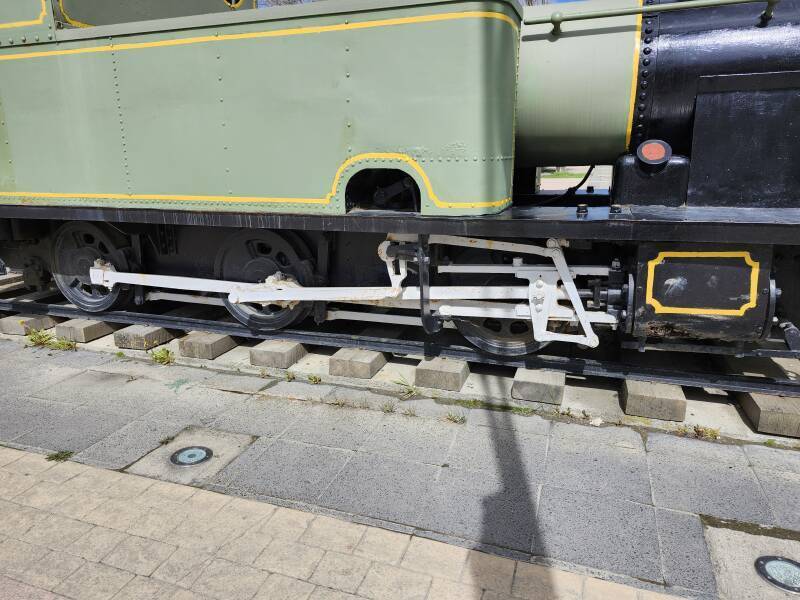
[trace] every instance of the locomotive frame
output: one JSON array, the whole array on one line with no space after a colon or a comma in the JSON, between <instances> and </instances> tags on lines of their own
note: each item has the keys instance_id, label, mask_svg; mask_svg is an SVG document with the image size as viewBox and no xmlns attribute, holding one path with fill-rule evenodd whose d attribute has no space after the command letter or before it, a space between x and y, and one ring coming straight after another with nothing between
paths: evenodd
<instances>
[{"instance_id":1,"label":"locomotive frame","mask_svg":"<svg viewBox=\"0 0 800 600\"><path fill-rule=\"evenodd\" d=\"M251 331L282 330L313 316L318 323L329 317L328 304L344 303L348 319L418 325L429 335L452 325L483 352L512 356L529 355L555 340L595 348L603 342L594 327L621 332L623 346L744 354L744 344L775 346L775 326L785 336L783 355L800 355L796 328L800 214L798 174L785 174L769 188L758 170L774 156L794 159L800 127L760 108L765 92L792 105L799 93L800 55L792 49L780 72L764 72L748 55L684 77L681 94L698 80L693 132L675 118L694 97L677 97L672 107L657 95L656 58L664 80L673 81L681 54L657 43L658 30L697 31L697 20L659 21L658 6L629 6L592 13L523 14L512 0L384 1L380 5L343 1L329 14L326 5L196 16L78 30L57 30L43 0L42 20L21 25L23 35L0 49L0 74L41 75L33 89L0 88L0 110L10 111L0 127L10 168L0 172L0 242L5 260L25 271L27 283L44 288L51 275L67 299L86 311L102 312L127 299L222 304ZM516 83L518 28L525 23L522 40L585 44L588 18L605 18L606 29L621 37L634 69L619 70L608 84L618 89L601 103L609 118L583 134L601 141L582 152L616 160L613 192L546 196L531 191L529 161L580 156L542 143L554 130L576 137L582 130L559 119L547 128L548 113L532 118L530 100L542 101L530 78ZM729 178L747 199L709 201L709 191L723 183L718 164L709 159L709 145L726 143L725 130L742 109L751 117L741 129L760 143L761 157ZM112 86L80 111L89 121L75 156L61 153L75 127L46 112L76 81L54 83L56 73L85 77L95 72ZM287 108L297 84L276 88L267 127L240 113L270 76L291 84L292 66L328 79L308 106L337 105L317 116L305 106ZM270 166L271 183L284 190L301 181L301 202L259 195L258 143L271 128L290 144L285 156ZM244 46L226 55L221 41L265 40L295 43L300 38L312 40L279 50L289 63L251 74L236 63L252 59ZM195 63L222 60L238 60L204 74L199 110L177 114L189 84ZM142 89L126 87L125 73L143 74L156 62L128 58L152 47L167 61L164 70L140 81ZM291 140L290 132L308 115L330 138L304 155L311 139ZM765 0L766 10L725 17L738 26L771 27L776 1ZM783 0L791 9L776 25L783 36L770 50L777 53L798 35L795 0ZM753 2L749 0L696 0L662 6L664 13ZM177 144L158 130L193 121L202 124ZM330 74L302 52L331 53L335 46L345 58L325 56ZM463 40L475 40L476 63L452 69L464 59ZM399 122L385 130L376 108L383 100ZM202 140L209 137L224 150L217 161L203 155ZM87 183L89 192L62 192L55 188L64 180ZM14 163L38 151L52 169ZM414 47L410 67L392 53L397 44ZM422 76L418 68L429 49L443 47ZM514 135L515 106L519 108L526 133ZM92 57L89 72L69 61L77 56ZM108 172L88 166L87 155L112 166ZM108 182L125 182L125 193L105 193ZM667 131L679 154L653 136ZM333 173L332 185L324 197L315 190ZM225 110L203 105L218 92ZM229 139L244 143L245 153L235 157ZM206 114L222 120L212 128L196 117ZM118 158L101 156L119 138ZM158 114L159 93L175 95ZM20 185L40 182L46 191L28 192ZM147 156L148 138L163 143ZM652 162L641 150L649 144L656 149ZM766 146L769 135L780 141L777 150ZM521 54L520 64L530 66L530 52ZM187 185L212 193L186 193ZM731 75L731 65L751 70Z\"/></svg>"}]
</instances>

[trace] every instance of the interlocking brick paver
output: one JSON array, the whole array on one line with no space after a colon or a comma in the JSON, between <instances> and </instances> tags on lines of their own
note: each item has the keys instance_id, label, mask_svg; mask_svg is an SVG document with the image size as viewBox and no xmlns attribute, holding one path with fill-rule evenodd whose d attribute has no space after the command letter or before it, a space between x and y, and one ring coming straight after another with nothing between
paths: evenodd
<instances>
[{"instance_id":1,"label":"interlocking brick paver","mask_svg":"<svg viewBox=\"0 0 800 600\"><path fill-rule=\"evenodd\" d=\"M94 467L91 467L64 483L65 487L84 494L95 493L105 496L105 491L120 481L123 476L119 473Z\"/></svg>"},{"instance_id":2,"label":"interlocking brick paver","mask_svg":"<svg viewBox=\"0 0 800 600\"><path fill-rule=\"evenodd\" d=\"M40 509L49 509L55 505L60 503L74 493L71 489L65 488L60 484L46 481L39 481L33 486L13 498L14 502Z\"/></svg>"},{"instance_id":3,"label":"interlocking brick paver","mask_svg":"<svg viewBox=\"0 0 800 600\"><path fill-rule=\"evenodd\" d=\"M372 527L369 527L365 532L362 538L354 550L354 554L375 561L391 564L397 564L401 559L411 539L410 535Z\"/></svg>"},{"instance_id":4,"label":"interlocking brick paver","mask_svg":"<svg viewBox=\"0 0 800 600\"><path fill-rule=\"evenodd\" d=\"M177 589L173 586L147 577L137 576L125 585L125 587L113 597L113 600L172 600Z\"/></svg>"},{"instance_id":5,"label":"interlocking brick paver","mask_svg":"<svg viewBox=\"0 0 800 600\"><path fill-rule=\"evenodd\" d=\"M366 527L361 525L319 515L311 524L299 540L302 543L312 546L344 553L352 553L364 534Z\"/></svg>"},{"instance_id":6,"label":"interlocking brick paver","mask_svg":"<svg viewBox=\"0 0 800 600\"><path fill-rule=\"evenodd\" d=\"M54 592L82 600L108 600L123 588L128 582L134 578L134 574L99 563L87 562L53 590Z\"/></svg>"},{"instance_id":7,"label":"interlocking brick paver","mask_svg":"<svg viewBox=\"0 0 800 600\"><path fill-rule=\"evenodd\" d=\"M506 558L470 550L460 578L462 582L478 587L510 594L515 571L515 561Z\"/></svg>"},{"instance_id":8,"label":"interlocking brick paver","mask_svg":"<svg viewBox=\"0 0 800 600\"><path fill-rule=\"evenodd\" d=\"M50 515L32 527L21 539L28 542L57 550L65 549L76 540L92 529L92 525L76 520L56 515Z\"/></svg>"},{"instance_id":9,"label":"interlocking brick paver","mask_svg":"<svg viewBox=\"0 0 800 600\"><path fill-rule=\"evenodd\" d=\"M301 579L308 579L314 571L325 553L322 549L304 545L300 543L276 540L269 545L255 561L255 565L260 568Z\"/></svg>"},{"instance_id":10,"label":"interlocking brick paver","mask_svg":"<svg viewBox=\"0 0 800 600\"><path fill-rule=\"evenodd\" d=\"M126 531L133 523L147 513L147 507L132 502L119 499L110 499L101 503L95 508L87 513L83 518L86 522L122 531Z\"/></svg>"},{"instance_id":11,"label":"interlocking brick paver","mask_svg":"<svg viewBox=\"0 0 800 600\"><path fill-rule=\"evenodd\" d=\"M6 539L0 546L0 573L17 578L31 567L39 560L48 553L48 549L14 539Z\"/></svg>"},{"instance_id":12,"label":"interlocking brick paver","mask_svg":"<svg viewBox=\"0 0 800 600\"><path fill-rule=\"evenodd\" d=\"M40 454L26 453L10 464L5 465L4 470L17 473L24 475L31 475L36 476L52 468L56 463L47 460L45 456Z\"/></svg>"},{"instance_id":13,"label":"interlocking brick paver","mask_svg":"<svg viewBox=\"0 0 800 600\"><path fill-rule=\"evenodd\" d=\"M65 549L67 552L94 562L99 562L117 546L121 541L127 537L125 533L104 527L96 526L81 537L77 539Z\"/></svg>"},{"instance_id":14,"label":"interlocking brick paver","mask_svg":"<svg viewBox=\"0 0 800 600\"><path fill-rule=\"evenodd\" d=\"M148 576L170 556L175 551L175 547L164 543L134 536L129 536L118 544L102 561L103 563L141 575Z\"/></svg>"},{"instance_id":15,"label":"interlocking brick paver","mask_svg":"<svg viewBox=\"0 0 800 600\"><path fill-rule=\"evenodd\" d=\"M430 588L432 580L430 576L380 563L373 563L364 580L358 590L358 595L374 600L424 600Z\"/></svg>"},{"instance_id":16,"label":"interlocking brick paver","mask_svg":"<svg viewBox=\"0 0 800 600\"><path fill-rule=\"evenodd\" d=\"M587 578L584 588L583 600L637 600L637 593L635 589L612 582L591 578Z\"/></svg>"},{"instance_id":17,"label":"interlocking brick paver","mask_svg":"<svg viewBox=\"0 0 800 600\"><path fill-rule=\"evenodd\" d=\"M37 480L35 477L8 471L4 469L0 469L0 499L11 499L37 484Z\"/></svg>"},{"instance_id":18,"label":"interlocking brick paver","mask_svg":"<svg viewBox=\"0 0 800 600\"><path fill-rule=\"evenodd\" d=\"M257 531L265 533L277 541L296 541L301 537L315 517L311 514L289 508L279 507L271 517L257 528Z\"/></svg>"},{"instance_id":19,"label":"interlocking brick paver","mask_svg":"<svg viewBox=\"0 0 800 600\"><path fill-rule=\"evenodd\" d=\"M467 549L449 545L441 542L415 537L411 541L400 564L400 567L414 571L425 573L436 577L449 579L457 581L460 577L469 553Z\"/></svg>"},{"instance_id":20,"label":"interlocking brick paver","mask_svg":"<svg viewBox=\"0 0 800 600\"><path fill-rule=\"evenodd\" d=\"M0 533L15 538L20 538L37 523L47 518L47 513L36 509L0 500Z\"/></svg>"},{"instance_id":21,"label":"interlocking brick paver","mask_svg":"<svg viewBox=\"0 0 800 600\"><path fill-rule=\"evenodd\" d=\"M181 586L191 586L196 580L206 565L214 559L214 554L191 548L179 548L153 572L151 577Z\"/></svg>"},{"instance_id":22,"label":"interlocking brick paver","mask_svg":"<svg viewBox=\"0 0 800 600\"><path fill-rule=\"evenodd\" d=\"M22 451L10 448L4 447L0 447L0 468L26 455L26 453Z\"/></svg>"},{"instance_id":23,"label":"interlocking brick paver","mask_svg":"<svg viewBox=\"0 0 800 600\"><path fill-rule=\"evenodd\" d=\"M371 564L369 560L352 555L329 551L327 551L319 563L310 579L312 583L348 592L355 592L364 578Z\"/></svg>"},{"instance_id":24,"label":"interlocking brick paver","mask_svg":"<svg viewBox=\"0 0 800 600\"><path fill-rule=\"evenodd\" d=\"M187 519L188 513L183 503L166 501L156 506L150 506L136 519L130 524L126 531L129 534L156 540L163 541L181 524Z\"/></svg>"},{"instance_id":25,"label":"interlocking brick paver","mask_svg":"<svg viewBox=\"0 0 800 600\"><path fill-rule=\"evenodd\" d=\"M85 561L78 557L60 551L50 551L33 564L20 575L19 579L31 585L48 590L52 590L83 565Z\"/></svg>"},{"instance_id":26,"label":"interlocking brick paver","mask_svg":"<svg viewBox=\"0 0 800 600\"><path fill-rule=\"evenodd\" d=\"M61 600L62 596L57 596L50 592L34 587L28 585L0 575L0 598L4 598L18 600Z\"/></svg>"},{"instance_id":27,"label":"interlocking brick paver","mask_svg":"<svg viewBox=\"0 0 800 600\"><path fill-rule=\"evenodd\" d=\"M205 567L202 573L192 586L193 590L220 600L248 600L254 596L267 578L268 574L257 569L219 559L215 559Z\"/></svg>"},{"instance_id":28,"label":"interlocking brick paver","mask_svg":"<svg viewBox=\"0 0 800 600\"><path fill-rule=\"evenodd\" d=\"M312 593L309 600L360 600L361 596L357 596L344 592L322 587L317 587Z\"/></svg>"},{"instance_id":29,"label":"interlocking brick paver","mask_svg":"<svg viewBox=\"0 0 800 600\"><path fill-rule=\"evenodd\" d=\"M230 561L248 565L252 565L255 560L273 540L268 534L255 531L250 531L237 538L233 539L222 546L216 554L219 557Z\"/></svg>"},{"instance_id":30,"label":"interlocking brick paver","mask_svg":"<svg viewBox=\"0 0 800 600\"><path fill-rule=\"evenodd\" d=\"M43 481L62 484L68 480L92 469L93 468L70 460L57 463L50 469L41 473L37 474L37 478Z\"/></svg>"},{"instance_id":31,"label":"interlocking brick paver","mask_svg":"<svg viewBox=\"0 0 800 600\"><path fill-rule=\"evenodd\" d=\"M528 600L581 600L582 593L585 577L572 573L554 570L538 565L519 562L514 577L512 595L516 597Z\"/></svg>"},{"instance_id":32,"label":"interlocking brick paver","mask_svg":"<svg viewBox=\"0 0 800 600\"><path fill-rule=\"evenodd\" d=\"M262 587L256 595L254 600L307 600L316 587L313 584L279 574L272 574L267 579Z\"/></svg>"},{"instance_id":33,"label":"interlocking brick paver","mask_svg":"<svg viewBox=\"0 0 800 600\"><path fill-rule=\"evenodd\" d=\"M483 592L480 588L466 584L444 579L438 579L434 578L430 588L427 600L481 600Z\"/></svg>"}]
</instances>

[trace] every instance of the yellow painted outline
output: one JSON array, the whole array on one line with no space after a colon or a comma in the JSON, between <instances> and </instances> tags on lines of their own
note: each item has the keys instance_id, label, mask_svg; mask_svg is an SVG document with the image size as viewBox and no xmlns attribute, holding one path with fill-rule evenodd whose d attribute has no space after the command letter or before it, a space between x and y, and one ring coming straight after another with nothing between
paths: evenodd
<instances>
[{"instance_id":1,"label":"yellow painted outline","mask_svg":"<svg viewBox=\"0 0 800 600\"><path fill-rule=\"evenodd\" d=\"M24 192L0 191L0 197L11 197L53 199L69 199L76 198L118 200L148 200L248 203L294 203L324 205L329 205L338 192L343 173L356 162L392 160L406 162L419 176L426 190L429 199L439 208L475 208L503 206L511 202L510 197L497 201L475 202L449 202L440 200L433 190L429 177L416 160L406 154L394 153L375 153L359 154L344 161L336 172L330 192L324 198L292 198L190 195L136 194L65 193L49 192Z\"/></svg>"},{"instance_id":2,"label":"yellow painted outline","mask_svg":"<svg viewBox=\"0 0 800 600\"><path fill-rule=\"evenodd\" d=\"M634 118L638 78L639 60L640 58L639 53L641 38L642 14L637 14L633 59L631 88L630 92L628 125L626 131L626 140L625 144L626 148L629 146L631 138ZM638 0L638 6L642 7L642 0Z\"/></svg>"},{"instance_id":3,"label":"yellow painted outline","mask_svg":"<svg viewBox=\"0 0 800 600\"><path fill-rule=\"evenodd\" d=\"M281 37L366 29L381 27L477 18L495 19L506 22L517 31L518 26L516 21L504 13L485 11L463 11L465 12L444 13L358 22L347 22L334 25L299 27L285 29L180 38L150 42L127 43L71 49L4 54L0 55L0 61L9 61L43 57L124 51L160 47L166 47L237 40Z\"/></svg>"},{"instance_id":4,"label":"yellow painted outline","mask_svg":"<svg viewBox=\"0 0 800 600\"><path fill-rule=\"evenodd\" d=\"M743 316L748 309L753 308L757 305L758 289L758 282L760 267L759 262L753 260L749 252L745 251L709 252L666 251L660 253L653 259L648 262L648 276L646 295L646 302L654 307L655 312L659 314L719 315L724 316ZM677 307L666 307L653 297L653 291L655 268L662 263L665 258L742 258L746 264L751 267L750 286L750 300L738 309L691 308Z\"/></svg>"},{"instance_id":5,"label":"yellow painted outline","mask_svg":"<svg viewBox=\"0 0 800 600\"><path fill-rule=\"evenodd\" d=\"M46 0L41 0L41 11L39 16L36 20L21 21L5 23L0 23L0 29L6 29L39 25L43 23L47 15L47 11Z\"/></svg>"},{"instance_id":6,"label":"yellow painted outline","mask_svg":"<svg viewBox=\"0 0 800 600\"><path fill-rule=\"evenodd\" d=\"M74 27L82 28L86 28L93 27L93 25L82 22L72 19L66 11L63 2L65 0L58 0L60 12L65 19L68 24Z\"/></svg>"}]
</instances>

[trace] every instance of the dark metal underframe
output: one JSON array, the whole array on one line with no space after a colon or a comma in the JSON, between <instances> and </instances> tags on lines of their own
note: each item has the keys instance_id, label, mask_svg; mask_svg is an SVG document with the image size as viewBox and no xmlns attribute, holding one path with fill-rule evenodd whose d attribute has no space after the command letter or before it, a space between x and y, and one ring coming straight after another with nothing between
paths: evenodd
<instances>
[{"instance_id":1,"label":"dark metal underframe","mask_svg":"<svg viewBox=\"0 0 800 600\"><path fill-rule=\"evenodd\" d=\"M378 211L360 211L343 215L263 214L231 212L202 212L144 209L132 209L37 206L0 206L0 218L102 221L114 223L133 223L162 225L332 231L372 233L428 233L472 236L585 239L616 241L690 241L695 242L800 245L800 208L649 207L645 206L589 207L586 216L579 216L575 207L515 207L497 215L473 217L424 217L414 213Z\"/></svg>"},{"instance_id":2,"label":"dark metal underframe","mask_svg":"<svg viewBox=\"0 0 800 600\"><path fill-rule=\"evenodd\" d=\"M484 354L472 348L419 341L381 338L295 329L286 329L270 333L258 332L236 323L163 315L117 311L98 314L87 313L62 305L10 300L0 300L0 311L20 312L61 317L88 319L127 324L141 324L185 331L197 330L243 338L268 339L273 337L318 346L341 347L357 347L365 349L407 355L442 356L471 362L516 367L562 371L570 374L666 383L695 387L720 389L735 392L758 393L800 397L800 383L790 380L720 374L716 373L679 371L601 360L539 355L521 358L502 358Z\"/></svg>"}]
</instances>

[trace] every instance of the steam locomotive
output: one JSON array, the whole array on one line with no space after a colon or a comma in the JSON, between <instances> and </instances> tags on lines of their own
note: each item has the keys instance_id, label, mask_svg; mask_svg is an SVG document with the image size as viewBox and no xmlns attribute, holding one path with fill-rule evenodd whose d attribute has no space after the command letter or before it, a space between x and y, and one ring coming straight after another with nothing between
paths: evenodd
<instances>
[{"instance_id":1,"label":"steam locomotive","mask_svg":"<svg viewBox=\"0 0 800 600\"><path fill-rule=\"evenodd\" d=\"M224 305L233 317L254 330L270 331L335 318L419 326L429 335L453 327L485 353L524 356L552 343L594 348L606 343L713 347L733 352L779 341L799 351L800 285L800 0L691 0L683 2L616 0L524 7L512 0L342 0L259 9L239 0L110 2L106 0L20 0L0 4L0 258L35 288L55 284L68 302L91 314L164 300ZM611 189L542 194L536 184L539 166L613 164Z\"/></svg>"}]
</instances>

